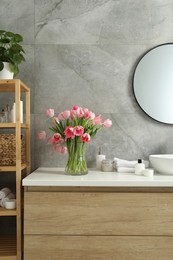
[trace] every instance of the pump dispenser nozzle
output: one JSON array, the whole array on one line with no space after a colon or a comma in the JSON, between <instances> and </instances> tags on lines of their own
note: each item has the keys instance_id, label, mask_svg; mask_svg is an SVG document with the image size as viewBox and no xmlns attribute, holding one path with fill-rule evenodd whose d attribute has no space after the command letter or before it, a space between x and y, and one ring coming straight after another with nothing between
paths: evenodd
<instances>
[{"instance_id":1,"label":"pump dispenser nozzle","mask_svg":"<svg viewBox=\"0 0 173 260\"><path fill-rule=\"evenodd\" d=\"M98 151L98 155L101 155L102 154L102 150L100 145Z\"/></svg>"}]
</instances>

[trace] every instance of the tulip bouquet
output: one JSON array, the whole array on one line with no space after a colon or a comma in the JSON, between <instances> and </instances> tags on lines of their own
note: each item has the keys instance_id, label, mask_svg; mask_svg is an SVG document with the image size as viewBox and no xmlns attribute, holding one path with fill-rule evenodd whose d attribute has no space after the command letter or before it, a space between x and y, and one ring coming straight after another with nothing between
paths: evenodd
<instances>
[{"instance_id":1,"label":"tulip bouquet","mask_svg":"<svg viewBox=\"0 0 173 260\"><path fill-rule=\"evenodd\" d=\"M88 172L87 166L85 158L85 147L86 143L90 142L91 140L96 134L99 130L103 128L107 128L111 127L112 123L113 122L109 119L104 120L106 121L102 121L102 115L95 116L95 114L87 109L88 108L84 108L77 106L73 106L70 110L66 110L55 116L54 109L49 108L46 112L47 117L51 120L51 125L49 128L53 134L49 138L45 131L41 131L37 134L39 139L46 139L48 144L53 145L54 150L59 153L66 154L68 151L68 161L65 170L66 174L74 175L78 175L87 174Z\"/></svg>"}]
</instances>

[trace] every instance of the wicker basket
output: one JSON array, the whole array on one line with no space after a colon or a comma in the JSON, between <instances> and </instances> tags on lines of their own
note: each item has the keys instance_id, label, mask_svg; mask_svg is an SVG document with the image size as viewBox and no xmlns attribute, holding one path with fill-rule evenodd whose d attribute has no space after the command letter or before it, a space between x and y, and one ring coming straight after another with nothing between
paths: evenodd
<instances>
[{"instance_id":1,"label":"wicker basket","mask_svg":"<svg viewBox=\"0 0 173 260\"><path fill-rule=\"evenodd\" d=\"M12 166L16 165L16 138L15 134L0 134L0 165L3 166ZM22 163L25 163L25 144L24 137L25 136L21 135L21 159Z\"/></svg>"}]
</instances>

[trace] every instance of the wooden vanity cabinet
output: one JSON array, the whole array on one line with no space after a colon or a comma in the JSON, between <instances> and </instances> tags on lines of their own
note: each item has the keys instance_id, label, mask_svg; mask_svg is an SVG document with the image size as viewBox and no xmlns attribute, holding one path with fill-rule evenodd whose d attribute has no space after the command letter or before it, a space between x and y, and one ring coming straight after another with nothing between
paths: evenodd
<instances>
[{"instance_id":1,"label":"wooden vanity cabinet","mask_svg":"<svg viewBox=\"0 0 173 260\"><path fill-rule=\"evenodd\" d=\"M55 260L78 259L89 260L97 259L112 260L173 260L173 188L122 188L74 187L25 187L25 195L24 200L25 204L24 211L24 260Z\"/></svg>"}]
</instances>

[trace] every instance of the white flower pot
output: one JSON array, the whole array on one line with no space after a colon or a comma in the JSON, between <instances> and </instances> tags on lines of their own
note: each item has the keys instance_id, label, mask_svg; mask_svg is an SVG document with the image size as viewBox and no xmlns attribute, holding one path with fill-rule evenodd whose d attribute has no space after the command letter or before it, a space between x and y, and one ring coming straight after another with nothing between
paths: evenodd
<instances>
[{"instance_id":1,"label":"white flower pot","mask_svg":"<svg viewBox=\"0 0 173 260\"><path fill-rule=\"evenodd\" d=\"M0 70L0 79L13 79L14 74L10 69L9 63L7 62L3 62L4 66L4 68L1 72Z\"/></svg>"}]
</instances>

